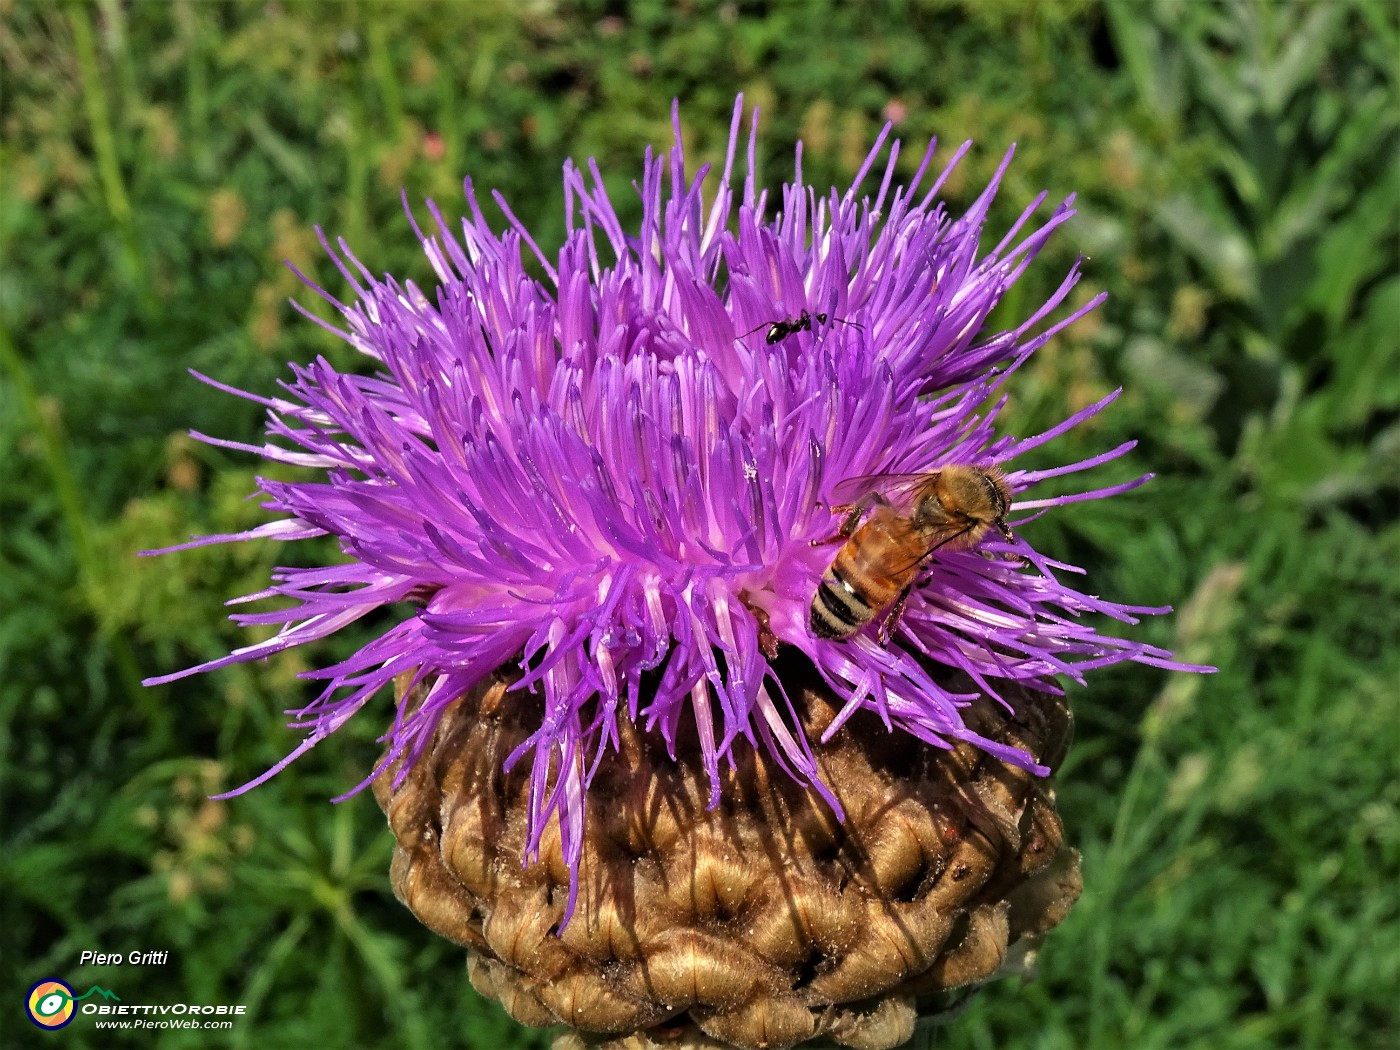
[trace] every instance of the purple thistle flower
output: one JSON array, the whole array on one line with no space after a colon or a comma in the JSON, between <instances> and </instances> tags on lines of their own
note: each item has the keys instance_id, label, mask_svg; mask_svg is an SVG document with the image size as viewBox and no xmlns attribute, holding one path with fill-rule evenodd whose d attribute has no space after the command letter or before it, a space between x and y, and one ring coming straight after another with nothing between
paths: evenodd
<instances>
[{"instance_id":1,"label":"purple thistle flower","mask_svg":"<svg viewBox=\"0 0 1400 1050\"><path fill-rule=\"evenodd\" d=\"M232 617L242 624L281 624L277 636L191 669L147 680L156 685L321 639L387 604L416 599L423 607L340 664L305 674L327 686L290 724L310 734L288 757L231 796L261 783L343 724L400 673L429 685L422 705L397 712L386 757L356 792L401 756L400 780L431 739L445 706L506 664L521 668L516 690L544 694L544 720L506 764L531 763L531 854L553 818L575 873L582 846L583 796L623 713L673 746L681 723L693 719L716 804L720 763L742 736L834 803L767 654L776 640L804 653L846 704L830 733L859 708L875 709L889 726L940 748L962 739L1042 774L1029 755L982 738L965 727L959 711L972 697L949 692L927 671L928 662L960 668L993 697L1007 681L1058 692L1056 678L1125 660L1188 670L1162 649L1101 634L1080 617L1095 612L1127 623L1155 610L1115 604L1072 590L1056 573L1081 571L1037 553L1021 536L935 557L917 585L887 646L866 630L843 642L816 638L809 628L809 605L837 547L811 544L833 532L833 491L845 478L882 472L925 472L953 464L1001 467L1014 494L1013 515L1126 491L1146 480L1037 500L1035 483L1117 459L1132 443L1050 471L1014 470L1016 458L1099 413L1115 394L1029 439L993 435L1003 387L1030 355L1103 297L1038 330L1079 280L1077 265L1046 304L1015 330L984 335L987 315L1073 209L1070 197L1040 226L1029 225L1045 195L1036 198L992 251L980 250L986 213L1011 155L965 214L954 219L935 198L966 144L927 189L932 143L909 186L894 184L898 142L891 145L874 199L857 196L885 146L887 125L848 191L822 197L801 182L801 152L775 218L753 180L756 128L750 127L742 193L733 184L743 100L736 102L723 170L707 203L702 194L708 167L686 177L678 118L669 156L645 158L640 232L624 232L595 165L563 168L568 235L556 258L547 257L499 198L510 228L492 233L470 185L459 235L430 202L434 231L416 231L439 281L433 290L371 274L342 242L327 251L355 293L348 306L309 282L345 319L333 332L382 366L374 377L338 373L324 358L294 369L284 398L262 398L200 379L268 406L266 446L197 438L321 472L313 482L258 481L278 520L243 533L206 537L168 550L236 540L338 536L346 563L278 570L271 588L238 601L292 597L293 608ZM522 248L528 248L548 280L530 277Z\"/></svg>"}]
</instances>

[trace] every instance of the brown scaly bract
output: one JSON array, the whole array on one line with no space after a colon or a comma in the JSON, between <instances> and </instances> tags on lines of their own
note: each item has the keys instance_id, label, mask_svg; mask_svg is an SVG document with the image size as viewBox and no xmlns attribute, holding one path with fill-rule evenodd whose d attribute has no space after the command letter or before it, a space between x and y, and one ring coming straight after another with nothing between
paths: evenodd
<instances>
[{"instance_id":1,"label":"brown scaly bract","mask_svg":"<svg viewBox=\"0 0 1400 1050\"><path fill-rule=\"evenodd\" d=\"M696 763L671 761L659 737L640 734L621 717L619 749L606 755L589 792L577 912L559 932L571 881L556 826L546 835L539 864L522 864L528 833L528 768L502 774L502 761L540 722L538 707L497 677L450 708L430 747L395 792L390 768L374 785L398 841L392 873L395 891L424 924L468 949L471 982L523 1024L572 1026L556 1045L786 1047L814 1038L868 1050L898 1046L912 1035L920 997L981 981L1027 950L1064 917L1081 890L1077 853L1063 844L1050 783L965 743L947 751L921 746L861 712L826 745L818 743L837 706L822 684L785 674L823 776L847 810L846 823L779 769L773 757L740 744L716 809L708 811L709 781ZM1052 768L1062 760L1072 725L1062 698L1027 691L1018 697L1015 719L986 699L967 709L968 726L992 739L1025 749Z\"/></svg>"}]
</instances>

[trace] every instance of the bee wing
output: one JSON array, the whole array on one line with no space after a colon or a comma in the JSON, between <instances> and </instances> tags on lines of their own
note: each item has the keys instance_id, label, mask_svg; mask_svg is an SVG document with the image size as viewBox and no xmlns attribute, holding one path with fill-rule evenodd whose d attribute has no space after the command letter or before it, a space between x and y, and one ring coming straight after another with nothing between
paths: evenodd
<instances>
[{"instance_id":1,"label":"bee wing","mask_svg":"<svg viewBox=\"0 0 1400 1050\"><path fill-rule=\"evenodd\" d=\"M939 471L915 473L884 473L856 476L844 479L833 487L832 494L837 504L856 504L871 496L879 495L898 506L906 506L914 501L919 490L931 483L938 477Z\"/></svg>"},{"instance_id":2,"label":"bee wing","mask_svg":"<svg viewBox=\"0 0 1400 1050\"><path fill-rule=\"evenodd\" d=\"M935 552L971 531L975 523L970 523L960 528L950 528L936 538L921 554L892 572L893 575L899 575L927 562Z\"/></svg>"}]
</instances>

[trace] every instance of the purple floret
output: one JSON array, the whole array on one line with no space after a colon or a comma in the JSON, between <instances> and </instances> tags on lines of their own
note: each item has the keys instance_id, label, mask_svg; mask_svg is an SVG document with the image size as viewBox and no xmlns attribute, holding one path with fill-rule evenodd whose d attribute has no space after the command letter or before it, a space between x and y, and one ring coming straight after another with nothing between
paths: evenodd
<instances>
[{"instance_id":1,"label":"purple floret","mask_svg":"<svg viewBox=\"0 0 1400 1050\"><path fill-rule=\"evenodd\" d=\"M921 577L887 646L869 629L841 642L814 637L808 607L836 548L811 544L832 534L834 490L843 479L880 472L923 472L954 464L1001 466L1014 493L1013 529L1021 513L1124 491L1146 479L1075 495L1034 499L1036 482L1118 458L1132 443L1053 471L1014 470L1015 458L1100 412L1112 396L1029 440L994 436L1004 386L1029 356L1103 297L1043 327L1079 280L1077 266L1043 307L1014 331L983 333L987 315L1072 210L1072 197L1036 226L1041 194L991 252L981 251L982 225L1007 163L965 214L953 219L935 197L966 144L926 190L933 144L908 187L894 184L898 142L890 147L875 198L857 196L884 149L886 127L849 190L821 197L796 174L774 219L753 180L756 128L750 127L742 192L731 183L742 130L738 101L720 181L704 200L707 166L686 178L678 119L669 156L645 158L640 231L625 232L594 166L563 169L568 234L556 257L547 258L501 201L509 228L492 233L467 182L468 214L457 233L432 203L433 232L415 229L439 281L431 290L370 273L343 244L326 249L355 294L348 305L312 285L345 319L333 332L382 366L372 377L337 372L324 358L294 369L284 398L266 399L207 382L268 406L267 445L205 440L317 471L315 481L258 481L277 522L188 544L336 535L348 561L327 567L279 569L269 589L243 599L294 598L292 608L233 617L242 624L280 624L277 636L147 685L258 658L326 636L387 604L416 600L422 607L339 664L305 674L327 685L291 724L310 733L289 757L230 796L258 785L333 731L404 671L429 688L420 707L400 710L386 736L388 755L361 787L401 756L398 780L428 744L446 706L501 667L519 666L517 690L543 694L544 721L507 761L531 763L531 854L554 817L575 871L582 849L583 796L623 713L673 746L683 722L697 728L702 762L718 802L720 763L742 736L836 806L767 655L775 639L805 653L846 704L831 733L856 709L875 709L890 726L940 748L962 739L1040 773L1031 756L981 738L963 725L960 709L971 697L949 692L927 672L928 661L961 669L993 697L1009 682L1057 691L1056 678L1124 660L1184 669L1165 650L1100 634L1084 612L1133 623L1135 614L1167 611L1118 605L1073 590L1055 574L1081 571L1037 554L1021 536L938 557Z\"/></svg>"}]
</instances>

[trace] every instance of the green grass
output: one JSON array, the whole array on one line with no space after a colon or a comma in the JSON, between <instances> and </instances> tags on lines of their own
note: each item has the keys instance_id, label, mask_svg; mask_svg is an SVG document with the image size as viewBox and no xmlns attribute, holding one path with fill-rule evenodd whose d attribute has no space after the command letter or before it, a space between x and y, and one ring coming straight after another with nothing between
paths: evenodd
<instances>
[{"instance_id":1,"label":"green grass","mask_svg":"<svg viewBox=\"0 0 1400 1050\"><path fill-rule=\"evenodd\" d=\"M269 393L289 362L321 354L352 368L351 353L286 308L288 295L313 305L283 261L338 289L311 228L345 236L373 269L428 280L397 195L456 207L462 175L502 191L547 247L562 236L561 161L596 155L617 200L628 200L644 146L665 144L675 96L697 160L718 158L735 90L763 107L762 179L781 181L799 135L810 180L842 182L897 100L906 143L979 141L948 196L966 203L1013 140L1019 150L991 222L1004 225L1036 191L1078 192L1081 212L1008 299L1006 318L1041 300L1076 255L1088 254L1083 296L1108 289L1110 303L1057 341L1019 381L1008 417L1028 433L1122 384L1127 392L1106 417L1053 450L1060 459L1135 436L1142 442L1122 471L1155 470L1154 484L1108 503L1066 509L1032 526L1036 547L1088 567L1091 592L1179 610L1131 630L1221 670L1211 678L1112 668L1073 694L1079 733L1058 790L1068 834L1084 851L1085 897L1044 946L1037 980L989 987L938 1041L941 1049L1387 1047L1400 1044L1400 777L1400 526L1400 304L1395 7L1371 1L1232 5L974 2L523 4L48 4L0 0L0 620L0 993L0 1044L141 1047L544 1046L469 989L460 952L418 926L388 892L389 835L371 798L326 802L360 780L378 752L371 713L261 789L225 805L206 797L260 772L292 743L277 713L308 695L296 672L354 646L354 639L150 691L138 681L246 643L223 619L222 600L260 588L272 566L318 552L244 544L143 561L133 551L257 523L249 461L190 441L186 429L255 442L260 410L188 379L188 368ZM228 1037L178 1031L109 1039L80 1019L62 1036L42 1036L16 1012L23 991L46 975L110 988L131 1001L243 1002L250 1013ZM78 968L81 950L169 949L165 968Z\"/></svg>"}]
</instances>

